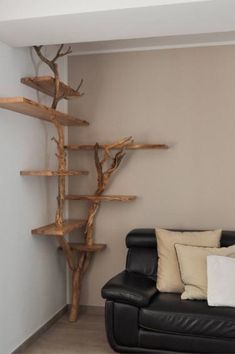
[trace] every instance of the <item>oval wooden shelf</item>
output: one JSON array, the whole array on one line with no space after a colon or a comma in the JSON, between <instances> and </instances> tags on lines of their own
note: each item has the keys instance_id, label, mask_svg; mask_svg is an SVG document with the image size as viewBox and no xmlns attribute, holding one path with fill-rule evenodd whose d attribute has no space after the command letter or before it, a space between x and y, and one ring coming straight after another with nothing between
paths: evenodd
<instances>
[{"instance_id":1,"label":"oval wooden shelf","mask_svg":"<svg viewBox=\"0 0 235 354\"><path fill-rule=\"evenodd\" d=\"M77 200L96 201L113 201L128 202L136 199L137 197L138 196L130 195L98 195L100 196L94 195L78 195L68 194L70 195L66 195L65 198L67 200Z\"/></svg>"},{"instance_id":2,"label":"oval wooden shelf","mask_svg":"<svg viewBox=\"0 0 235 354\"><path fill-rule=\"evenodd\" d=\"M55 80L53 77L49 76L42 76L40 77L25 77L21 79L21 83L22 83L26 85L43 93L52 97L54 97L55 87ZM69 86L64 83L60 81L59 88L59 96L64 96L65 99L67 99L75 97L79 97L82 95L81 94Z\"/></svg>"},{"instance_id":3,"label":"oval wooden shelf","mask_svg":"<svg viewBox=\"0 0 235 354\"><path fill-rule=\"evenodd\" d=\"M20 171L20 175L23 176L44 176L48 177L61 176L78 176L87 175L90 173L87 171L78 171L72 170L60 172L61 171L43 170L37 170L39 171L33 170L35 171L31 170L32 171L22 170L24 171Z\"/></svg>"},{"instance_id":4,"label":"oval wooden shelf","mask_svg":"<svg viewBox=\"0 0 235 354\"><path fill-rule=\"evenodd\" d=\"M69 242L70 247L75 250L82 252L89 252L93 253L95 252L99 252L105 249L107 245L105 244L94 244L90 246L87 245L83 243L79 243Z\"/></svg>"},{"instance_id":5,"label":"oval wooden shelf","mask_svg":"<svg viewBox=\"0 0 235 354\"><path fill-rule=\"evenodd\" d=\"M33 235L52 236L63 236L69 233L82 227L86 224L86 220L65 220L62 227L57 227L55 223L54 223L47 225L34 229L31 231Z\"/></svg>"},{"instance_id":6,"label":"oval wooden shelf","mask_svg":"<svg viewBox=\"0 0 235 354\"><path fill-rule=\"evenodd\" d=\"M168 149L169 147L168 145L164 144L130 144L126 146L126 149L131 150L150 149ZM95 144L67 144L69 145L65 145L65 148L69 150L75 150L73 151L81 150L85 150L90 151L94 150ZM108 144L102 144L98 146L101 149L107 148ZM115 150L120 148L117 145L116 147L111 149L113 149Z\"/></svg>"},{"instance_id":7,"label":"oval wooden shelf","mask_svg":"<svg viewBox=\"0 0 235 354\"><path fill-rule=\"evenodd\" d=\"M52 123L52 117L56 117L59 123L65 126L87 126L90 124L86 121L67 114L48 107L23 97L12 97L10 98L0 98L0 106L1 108L13 111L29 116L44 120Z\"/></svg>"}]
</instances>

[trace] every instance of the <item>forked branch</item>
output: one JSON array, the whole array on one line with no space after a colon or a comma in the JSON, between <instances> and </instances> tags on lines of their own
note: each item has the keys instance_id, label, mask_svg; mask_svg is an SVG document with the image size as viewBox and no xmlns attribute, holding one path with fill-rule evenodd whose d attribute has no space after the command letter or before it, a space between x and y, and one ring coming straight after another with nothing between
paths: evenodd
<instances>
[{"instance_id":1,"label":"forked branch","mask_svg":"<svg viewBox=\"0 0 235 354\"><path fill-rule=\"evenodd\" d=\"M95 144L94 153L95 164L97 172L97 188L94 195L101 195L105 190L113 173L118 169L126 153L125 150L127 145L134 142L133 141L132 137L128 137L107 146L103 151L103 156L99 154L99 147L100 147L98 143ZM91 246L93 243L94 220L100 205L100 201L95 201L91 203L88 212L88 218L85 231L86 243ZM110 150L114 148L120 149L113 157ZM108 164L105 170L103 166Z\"/></svg>"},{"instance_id":2,"label":"forked branch","mask_svg":"<svg viewBox=\"0 0 235 354\"><path fill-rule=\"evenodd\" d=\"M58 66L57 60L73 52L70 46L69 46L67 50L63 51L64 45L65 44L61 44L55 55L52 59L48 59L42 52L42 50L43 46L35 46L33 47L38 56L44 63L48 65L54 74L55 84L54 95L52 104L52 108L56 109L58 102L64 98L68 98L68 92L61 92L60 94L60 82ZM81 87L83 83L83 80L81 80L76 90L74 91L78 92ZM82 95L84 94L79 94Z\"/></svg>"}]
</instances>

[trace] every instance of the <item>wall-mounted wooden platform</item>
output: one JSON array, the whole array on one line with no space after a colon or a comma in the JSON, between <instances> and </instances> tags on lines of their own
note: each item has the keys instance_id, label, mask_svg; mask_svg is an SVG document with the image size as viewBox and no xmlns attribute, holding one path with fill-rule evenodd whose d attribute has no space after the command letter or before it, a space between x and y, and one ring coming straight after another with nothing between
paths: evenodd
<instances>
[{"instance_id":1,"label":"wall-mounted wooden platform","mask_svg":"<svg viewBox=\"0 0 235 354\"><path fill-rule=\"evenodd\" d=\"M90 173L87 171L78 171L72 170L60 172L60 171L42 170L38 171L34 170L29 171L23 170L24 171L20 171L20 175L25 176L44 176L48 177L61 176L76 176L87 175Z\"/></svg>"},{"instance_id":2,"label":"wall-mounted wooden platform","mask_svg":"<svg viewBox=\"0 0 235 354\"><path fill-rule=\"evenodd\" d=\"M137 197L138 196L130 195L89 195L78 195L70 194L65 196L65 199L70 200L78 200L97 201L113 201L128 202L136 199Z\"/></svg>"},{"instance_id":3,"label":"wall-mounted wooden platform","mask_svg":"<svg viewBox=\"0 0 235 354\"><path fill-rule=\"evenodd\" d=\"M86 224L86 220L65 220L63 226L59 228L54 223L37 228L32 230L32 234L35 235L55 236L63 236L73 231L82 227Z\"/></svg>"},{"instance_id":4,"label":"wall-mounted wooden platform","mask_svg":"<svg viewBox=\"0 0 235 354\"><path fill-rule=\"evenodd\" d=\"M99 252L105 249L107 245L105 244L94 244L90 246L83 243L77 243L69 242L70 247L75 250L82 252L89 252L93 253L95 252Z\"/></svg>"},{"instance_id":5,"label":"wall-mounted wooden platform","mask_svg":"<svg viewBox=\"0 0 235 354\"><path fill-rule=\"evenodd\" d=\"M126 147L126 149L130 150L147 149L168 149L169 147L168 145L164 144L128 144ZM64 147L69 150L75 150L73 151L80 150L85 150L90 151L94 150L95 144L69 144ZM107 144L102 144L98 146L101 148L99 149L103 149L107 147L109 145ZM112 149L118 149L121 147L116 146L116 147Z\"/></svg>"},{"instance_id":6,"label":"wall-mounted wooden platform","mask_svg":"<svg viewBox=\"0 0 235 354\"><path fill-rule=\"evenodd\" d=\"M56 117L59 123L66 126L88 126L89 124L87 121L74 117L65 113L61 112L40 104L36 102L23 97L13 97L9 98L0 98L0 107L9 110L13 111L29 116L44 120L52 123L52 117Z\"/></svg>"},{"instance_id":7,"label":"wall-mounted wooden platform","mask_svg":"<svg viewBox=\"0 0 235 354\"><path fill-rule=\"evenodd\" d=\"M55 89L55 80L53 77L49 76L43 76L41 77L26 77L21 79L21 83L22 83L30 87L39 91L52 97L54 97ZM59 96L64 96L65 99L67 99L75 97L80 97L81 95L80 93L75 90L64 83L60 81L59 88Z\"/></svg>"}]
</instances>

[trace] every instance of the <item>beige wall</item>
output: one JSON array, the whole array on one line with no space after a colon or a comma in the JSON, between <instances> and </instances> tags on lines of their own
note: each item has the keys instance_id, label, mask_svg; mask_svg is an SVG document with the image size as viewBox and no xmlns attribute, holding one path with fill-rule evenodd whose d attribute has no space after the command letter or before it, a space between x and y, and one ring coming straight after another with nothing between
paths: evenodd
<instances>
[{"instance_id":1,"label":"beige wall","mask_svg":"<svg viewBox=\"0 0 235 354\"><path fill-rule=\"evenodd\" d=\"M86 118L91 124L89 128L70 128L69 139L71 143L109 142L132 134L136 142L167 143L172 147L167 151L139 151L129 153L119 172L115 177L107 192L121 194L135 194L140 197L134 202L123 204L115 202L102 205L96 224L96 241L108 243L108 249L97 256L83 289L82 304L101 305L100 290L105 281L124 268L126 252L124 242L125 236L129 230L140 227L215 228L235 229L235 46L200 48L78 56L69 57L69 81L74 87L83 76L85 96L79 100L72 101L69 106L70 113ZM94 191L95 172L93 166L92 154L85 152L72 152L70 158L70 163L72 168L88 168L91 172L90 177L70 178L70 193L88 193ZM86 204L82 202L72 202L70 209L70 217L85 215Z\"/></svg>"}]
</instances>

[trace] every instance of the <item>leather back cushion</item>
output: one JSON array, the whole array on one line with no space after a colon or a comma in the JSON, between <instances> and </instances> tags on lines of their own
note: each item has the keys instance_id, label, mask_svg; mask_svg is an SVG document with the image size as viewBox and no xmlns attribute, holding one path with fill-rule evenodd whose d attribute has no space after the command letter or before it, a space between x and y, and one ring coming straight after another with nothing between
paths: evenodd
<instances>
[{"instance_id":1,"label":"leather back cushion","mask_svg":"<svg viewBox=\"0 0 235 354\"><path fill-rule=\"evenodd\" d=\"M156 242L155 229L151 228L145 229L135 229L128 233L126 240L126 244L128 251L126 266L127 271L131 271L143 274L155 280L156 279L157 265L157 253L156 251L157 247ZM235 244L235 231L222 231L221 246L226 247ZM197 230L175 230L178 231L199 231Z\"/></svg>"}]
</instances>

